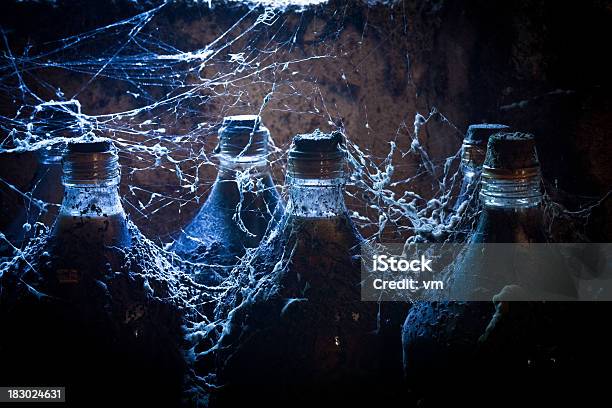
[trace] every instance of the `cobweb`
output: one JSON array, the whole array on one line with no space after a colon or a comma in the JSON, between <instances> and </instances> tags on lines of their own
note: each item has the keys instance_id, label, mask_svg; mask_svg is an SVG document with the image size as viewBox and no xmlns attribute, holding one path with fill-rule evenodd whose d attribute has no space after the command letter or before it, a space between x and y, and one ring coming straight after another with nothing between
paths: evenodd
<instances>
[{"instance_id":1,"label":"cobweb","mask_svg":"<svg viewBox=\"0 0 612 408\"><path fill-rule=\"evenodd\" d=\"M401 120L394 135L382 137L388 142L386 154L375 154L359 144L345 128L341 115L330 110L311 67L320 61L337 58L338 48L333 45L339 38L345 24L341 17L327 26L316 47L309 48L310 54L292 53L304 28L298 16L302 8L286 6L278 7L253 4L238 9L234 21L203 47L184 50L166 41L154 20L172 6L172 2L165 1L134 16L73 36L43 43L29 44L16 53L5 30L1 32L4 49L0 65L0 90L4 104L16 107L11 115L0 116L0 156L37 151L62 140L66 129L82 133L93 131L113 138L121 158L123 204L136 224L156 223L164 210L180 211L189 204L202 204L208 191L197 187L211 184L217 164L212 153L220 121L224 115L247 110L251 113L309 113L331 129L345 133L351 173L347 188L350 215L368 241L383 241L392 236L411 242L441 242L453 240L459 225L468 233L477 219L463 220L465 206L453 213L451 205L463 178L459 169L459 145L463 132L435 108L415 115L412 122ZM169 299L185 310L185 334L191 347L186 353L192 361L210 350L223 325L223 319L213 321L201 312L205 305L216 302L228 289L228 281L216 288L197 284L186 274L180 259L165 249L173 241L170 233L154 240L139 234L133 251L144 264L144 271L153 279L164 280L172 290ZM83 111L80 102L101 80L111 84L130 98L130 108L96 115ZM423 129L434 120L456 136L457 152L447 157L435 157L422 145ZM49 228L37 223L38 233L28 242L16 243L3 233L0 239L12 248L14 258L3 261L0 276L16 264L27 263L42 245ZM556 220L570 221L583 227L595 203L581 212L572 213L547 197L545 206L551 231ZM288 141L281 142L272 134L270 163L277 180L283 179ZM43 212L54 204L33 199L31 191L22 191L7 179L0 179L3 194L19 194L27 207L36 206ZM193 398L200 400L214 384L214 377L193 372L188 385ZM38 114L42 110L62 112L72 116L74 120L63 124L54 123L46 132ZM164 174L165 179L173 179L176 185L173 190L139 183L140 174ZM67 75L87 78L68 94L59 84ZM416 180L430 184L432 193L426 196L412 190ZM397 170L407 161L416 163L411 174ZM286 192L282 182L277 182L279 191ZM244 262L253 254L248 251Z\"/></svg>"}]
</instances>

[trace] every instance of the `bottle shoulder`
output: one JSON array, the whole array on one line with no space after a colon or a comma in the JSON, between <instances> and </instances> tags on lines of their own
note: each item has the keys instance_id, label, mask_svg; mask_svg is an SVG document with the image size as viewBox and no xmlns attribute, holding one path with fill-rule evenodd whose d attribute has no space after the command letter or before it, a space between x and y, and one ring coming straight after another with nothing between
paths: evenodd
<instances>
[{"instance_id":1,"label":"bottle shoulder","mask_svg":"<svg viewBox=\"0 0 612 408\"><path fill-rule=\"evenodd\" d=\"M122 212L117 214L107 215L103 214L98 216L88 215L77 216L77 215L62 214L58 215L51 231L50 240L67 247L81 248L90 247L93 252L100 247L106 247L110 246L120 248L129 248L132 243L132 238L126 214Z\"/></svg>"},{"instance_id":2,"label":"bottle shoulder","mask_svg":"<svg viewBox=\"0 0 612 408\"><path fill-rule=\"evenodd\" d=\"M256 247L270 226L270 222L278 219L279 210L283 208L282 201L269 175L261 183L252 185L252 191L240 191L238 184L235 180L217 180L214 184L208 197L193 219L183 230L173 245L174 251L180 254L187 254L193 251L204 252L213 245L220 246L231 255L232 260L243 254L245 248Z\"/></svg>"},{"instance_id":3,"label":"bottle shoulder","mask_svg":"<svg viewBox=\"0 0 612 408\"><path fill-rule=\"evenodd\" d=\"M548 245L544 230L543 213L539 207L523 209L484 209L475 232L454 267L453 280L451 287L451 296L464 300L469 299L486 300L501 292L505 288L519 290L516 294L522 293L537 297L563 296L576 297L576 290L571 271L555 248Z\"/></svg>"},{"instance_id":4,"label":"bottle shoulder","mask_svg":"<svg viewBox=\"0 0 612 408\"><path fill-rule=\"evenodd\" d=\"M481 213L477 226L469 241L471 243L541 243L546 242L546 238L544 226L544 215L539 206L538 207L519 209L508 209L484 208Z\"/></svg>"},{"instance_id":5,"label":"bottle shoulder","mask_svg":"<svg viewBox=\"0 0 612 408\"><path fill-rule=\"evenodd\" d=\"M352 222L347 216L324 218L304 218L285 213L276 228L267 235L259 248L249 267L253 267L259 277L276 273L279 281L295 279L299 276L303 283L308 280L310 287L330 287L337 284L353 285L358 283L360 271L360 261L361 245L364 241Z\"/></svg>"}]
</instances>

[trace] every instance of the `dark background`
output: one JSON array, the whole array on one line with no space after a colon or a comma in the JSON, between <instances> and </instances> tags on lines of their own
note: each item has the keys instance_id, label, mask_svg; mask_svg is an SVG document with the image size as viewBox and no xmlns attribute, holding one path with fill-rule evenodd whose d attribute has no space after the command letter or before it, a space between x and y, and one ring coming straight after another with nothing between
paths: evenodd
<instances>
[{"instance_id":1,"label":"dark background","mask_svg":"<svg viewBox=\"0 0 612 408\"><path fill-rule=\"evenodd\" d=\"M173 135L190 134L195 144L200 143L209 150L214 136L214 126L202 133L196 124L231 113L256 111L271 88L273 79L278 85L262 115L278 146L286 147L293 135L323 128L344 127L349 138L380 162L389 152L389 141L396 140L401 151L408 152L416 113L426 116L435 107L442 115L436 115L419 131L418 139L438 165L457 151L469 123L499 122L536 135L544 176L552 197L574 212L594 203L612 189L610 53L612 2L602 1L436 1L401 1L369 5L361 1L333 1L302 12L286 11L274 24L243 42L238 42L227 52L239 52L244 45L266 51L281 43L278 52L258 57L268 61L284 61L323 54L329 57L296 64L296 78L279 69L233 85L228 94L194 103L179 116L152 113ZM0 23L13 53L20 56L27 45L34 46L104 26L151 8L155 2L114 1L1 2ZM211 10L205 3L175 2L161 10L145 28L182 51L196 50L207 45L247 13L246 6L216 2ZM131 85L101 75L78 94L85 113L92 115L106 114L138 107L141 102L126 93ZM194 202L167 205L146 217L126 206L138 226L149 236L158 237L173 233L190 220L200 204ZM177 189L177 178L164 167L133 173L124 171L122 191L129 201L138 198L126 189L129 184L172 195ZM34 154L0 154L0 177L25 189L36 167ZM612 200L606 200L583 219L587 236L594 241L609 242ZM48 69L32 74L71 95L84 87L91 77L68 70ZM0 194L0 228L5 226L22 202L2 184ZM396 155L397 178L413 175L419 158L416 154ZM431 178L419 177L407 187L428 197L437 193ZM18 106L3 83L0 113L11 117ZM205 198L215 167L204 165L197 194ZM53 94L34 80L31 86L40 94L53 99ZM254 12L241 23L237 30L250 26L260 13ZM88 44L83 50L94 56L105 44ZM128 154L121 157L124 167L137 167ZM151 99L166 93L167 89L151 89ZM216 71L232 68L219 64L209 69ZM284 180L277 168L279 185Z\"/></svg>"}]
</instances>

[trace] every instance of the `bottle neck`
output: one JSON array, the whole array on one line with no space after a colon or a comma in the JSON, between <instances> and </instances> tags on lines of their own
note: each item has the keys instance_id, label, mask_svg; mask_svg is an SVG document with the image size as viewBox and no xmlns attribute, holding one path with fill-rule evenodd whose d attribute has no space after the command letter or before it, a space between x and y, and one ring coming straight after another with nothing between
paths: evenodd
<instances>
[{"instance_id":1,"label":"bottle neck","mask_svg":"<svg viewBox=\"0 0 612 408\"><path fill-rule=\"evenodd\" d=\"M38 162L35 175L30 189L33 198L39 199L47 203L60 204L62 197L62 188L61 184L62 176L62 153L64 148L64 144L56 144L38 151Z\"/></svg>"},{"instance_id":2,"label":"bottle neck","mask_svg":"<svg viewBox=\"0 0 612 408\"><path fill-rule=\"evenodd\" d=\"M541 176L539 167L516 169L495 169L483 166L481 177L480 199L482 204L482 213L476 230L470 242L496 242L500 243L523 242L546 242L541 207L542 195L540 187Z\"/></svg>"},{"instance_id":3,"label":"bottle neck","mask_svg":"<svg viewBox=\"0 0 612 408\"><path fill-rule=\"evenodd\" d=\"M118 190L118 186L114 184L99 186L65 186L64 197L60 210L60 216L64 216L94 218L101 217L125 216Z\"/></svg>"},{"instance_id":4,"label":"bottle neck","mask_svg":"<svg viewBox=\"0 0 612 408\"><path fill-rule=\"evenodd\" d=\"M57 204L61 203L62 197L62 192L63 188L61 184L62 174L61 158L60 161L39 161L30 189L33 198L41 200L49 204Z\"/></svg>"},{"instance_id":5,"label":"bottle neck","mask_svg":"<svg viewBox=\"0 0 612 408\"><path fill-rule=\"evenodd\" d=\"M101 139L100 141L84 142L76 142L69 145L63 157L63 172L64 197L52 232L53 240L53 252L62 257L66 256L69 249L78 247L79 250L94 256L131 245L131 236L126 216L124 212L118 190L120 179L120 170L117 153L109 140Z\"/></svg>"},{"instance_id":6,"label":"bottle neck","mask_svg":"<svg viewBox=\"0 0 612 408\"><path fill-rule=\"evenodd\" d=\"M481 171L481 167L479 167L473 166L469 164L462 164L461 168L463 176L463 183L466 184L472 184L480 175Z\"/></svg>"},{"instance_id":7,"label":"bottle neck","mask_svg":"<svg viewBox=\"0 0 612 408\"><path fill-rule=\"evenodd\" d=\"M343 137L340 133L324 134L317 130L313 134L296 136L288 155L287 172L287 182L289 186L289 200L288 207L293 216L312 219L325 219L347 217L347 211L344 201L344 187L346 180L346 152L342 145Z\"/></svg>"},{"instance_id":8,"label":"bottle neck","mask_svg":"<svg viewBox=\"0 0 612 408\"><path fill-rule=\"evenodd\" d=\"M457 212L463 203L471 199L472 195L479 189L478 181L481 173L486 151L486 146L481 143L474 143L464 140L461 152L461 169L463 176L459 194L453 208Z\"/></svg>"},{"instance_id":9,"label":"bottle neck","mask_svg":"<svg viewBox=\"0 0 612 408\"><path fill-rule=\"evenodd\" d=\"M540 206L542 199L542 195L540 187L541 178L539 167L528 168L512 170L494 169L484 166L482 171L480 196L482 204L486 208L512 209L515 210Z\"/></svg>"},{"instance_id":10,"label":"bottle neck","mask_svg":"<svg viewBox=\"0 0 612 408\"><path fill-rule=\"evenodd\" d=\"M464 141L462 148L461 161L462 167L466 168L477 169L481 169L485 159L486 145L471 143Z\"/></svg>"},{"instance_id":11,"label":"bottle neck","mask_svg":"<svg viewBox=\"0 0 612 408\"><path fill-rule=\"evenodd\" d=\"M474 194L478 187L478 180L480 176L481 169L478 167L474 167L463 163L461 167L463 176L459 194L456 200L453 208L456 212L460 208L463 203L471 199L472 195Z\"/></svg>"},{"instance_id":12,"label":"bottle neck","mask_svg":"<svg viewBox=\"0 0 612 408\"><path fill-rule=\"evenodd\" d=\"M237 160L234 158L226 156L219 156L219 167L218 178L222 180L230 180L237 179L246 175L249 177L265 176L270 175L270 169L265 155L253 156L252 160L247 161Z\"/></svg>"},{"instance_id":13,"label":"bottle neck","mask_svg":"<svg viewBox=\"0 0 612 408\"><path fill-rule=\"evenodd\" d=\"M223 125L219 131L219 143L215 150L221 158L226 158L233 161L248 162L253 162L261 159L265 160L268 150L268 142L270 138L270 132L261 122L261 117L254 115L239 115L224 118Z\"/></svg>"},{"instance_id":14,"label":"bottle neck","mask_svg":"<svg viewBox=\"0 0 612 408\"><path fill-rule=\"evenodd\" d=\"M228 160L221 160L217 177L210 194L203 209L209 207L221 210L233 217L238 209L241 215L247 218L258 213L269 215L274 209L267 206L275 207L278 200L278 194L272 179L270 168L265 160L260 160L253 162L240 162Z\"/></svg>"},{"instance_id":15,"label":"bottle neck","mask_svg":"<svg viewBox=\"0 0 612 408\"><path fill-rule=\"evenodd\" d=\"M123 209L116 185L105 186L66 186L63 201L52 231L53 252L62 257L68 256L71 250L78 247L80 252L86 248L91 259L96 259L100 254L113 252L118 248L127 248L131 246L132 240L126 216Z\"/></svg>"},{"instance_id":16,"label":"bottle neck","mask_svg":"<svg viewBox=\"0 0 612 408\"><path fill-rule=\"evenodd\" d=\"M342 179L305 179L289 178L289 199L288 208L292 215L303 218L330 218L346 216L347 212L344 199L344 185Z\"/></svg>"}]
</instances>

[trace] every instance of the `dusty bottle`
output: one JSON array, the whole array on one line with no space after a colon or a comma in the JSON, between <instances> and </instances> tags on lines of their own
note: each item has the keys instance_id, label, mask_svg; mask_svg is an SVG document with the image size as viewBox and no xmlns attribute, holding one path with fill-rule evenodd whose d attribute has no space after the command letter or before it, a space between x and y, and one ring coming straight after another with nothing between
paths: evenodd
<instances>
[{"instance_id":1,"label":"dusty bottle","mask_svg":"<svg viewBox=\"0 0 612 408\"><path fill-rule=\"evenodd\" d=\"M470 239L470 244L493 243L543 243L547 242L541 205L542 200L540 168L533 136L519 133L500 133L490 138L486 158L482 171L480 197L483 208L477 226ZM460 266L455 271L451 288L451 296L459 298L470 298L470 291L479 290L486 298L491 298L508 285L521 285L525 290L536 291L544 291L572 297L577 296L574 282L561 264L553 271L548 268L538 268L537 260L524 258L513 252L500 250L495 246L467 251ZM554 262L554 256L545 258L549 262Z\"/></svg>"},{"instance_id":2,"label":"dusty bottle","mask_svg":"<svg viewBox=\"0 0 612 408\"><path fill-rule=\"evenodd\" d=\"M548 312L543 305L535 302L445 301L441 302L419 302L414 305L405 322L403 332L404 368L408 378L414 385L429 388L423 379L440 372L465 374L466 381L482 381L482 392L471 396L486 398L487 392L495 392L483 385L486 380L502 384L506 376L514 376L520 365L528 360L526 351L535 339L530 337L547 319L537 320ZM533 136L519 133L499 133L490 137L481 177L480 198L483 209L476 229L469 239L469 244L496 243L546 243L541 209L540 170ZM561 266L553 275L540 274L536 267L527 268L524 276L517 276L514 254L485 247L468 245L464 257L456 264L451 285L450 299L492 299L502 290L518 283L566 296L575 295L575 288L570 277ZM470 386L460 379L443 383L448 388ZM493 367L500 374L494 378L486 376ZM506 317L508 310L512 310L511 318ZM490 353L481 353L488 348Z\"/></svg>"},{"instance_id":3,"label":"dusty bottle","mask_svg":"<svg viewBox=\"0 0 612 408\"><path fill-rule=\"evenodd\" d=\"M369 397L383 381L380 353L382 346L377 330L377 303L360 302L360 245L364 241L348 216L343 197L345 178L345 154L340 133L326 134L316 131L312 134L295 136L289 154L287 180L289 187L289 201L277 228L264 238L254 258L244 268L243 275L255 274L258 281L240 301L230 315L218 348L219 381L224 385L216 396L217 405L224 406L248 400L269 404L344 401Z\"/></svg>"},{"instance_id":4,"label":"dusty bottle","mask_svg":"<svg viewBox=\"0 0 612 408\"><path fill-rule=\"evenodd\" d=\"M510 127L500 124L475 124L469 126L461 147L461 170L463 175L462 182L459 194L454 204L454 210L458 211L464 202L469 202L472 197L477 198L478 183L487 148L487 143L491 135L500 132L507 132Z\"/></svg>"},{"instance_id":5,"label":"dusty bottle","mask_svg":"<svg viewBox=\"0 0 612 408\"><path fill-rule=\"evenodd\" d=\"M56 276L49 277L49 281L56 283L59 291L68 290L76 296L89 296L85 291L88 280L98 278L111 271L121 270L123 252L130 248L132 242L126 215L123 209L118 191L120 172L117 154L110 140L102 139L80 143L76 142L68 144L63 162L64 173L62 179L64 187L64 198L56 221L51 232L49 253Z\"/></svg>"},{"instance_id":6,"label":"dusty bottle","mask_svg":"<svg viewBox=\"0 0 612 408\"><path fill-rule=\"evenodd\" d=\"M499 132L509 130L508 126L500 124L475 124L469 126L461 147L461 158L460 167L462 175L460 190L452 206L452 211L444 211L443 222L433 229L426 223L426 228L417 228L416 233L416 242L464 242L467 238L470 230L474 225L477 216L479 183L481 171L485 157L487 142L492 135Z\"/></svg>"},{"instance_id":7,"label":"dusty bottle","mask_svg":"<svg viewBox=\"0 0 612 408\"><path fill-rule=\"evenodd\" d=\"M65 142L58 142L49 145L37 151L37 166L36 171L27 189L27 197L24 201L24 206L20 209L7 229L6 236L14 246L19 247L33 235L35 222L39 222L50 228L55 220L63 197L63 188L61 182L62 169L61 164L62 154L65 147ZM80 112L80 107L74 103L64 103L56 105L44 105L31 116L32 132L42 139L65 138L75 137L81 134L75 116Z\"/></svg>"},{"instance_id":8,"label":"dusty bottle","mask_svg":"<svg viewBox=\"0 0 612 408\"><path fill-rule=\"evenodd\" d=\"M35 223L40 222L47 226L51 226L57 215L62 196L61 175L61 146L54 146L37 152L38 160L36 172L27 190L27 197L24 201L24 206L20 208L14 219L8 227L6 235L13 246L20 247L33 234Z\"/></svg>"},{"instance_id":9,"label":"dusty bottle","mask_svg":"<svg viewBox=\"0 0 612 408\"><path fill-rule=\"evenodd\" d=\"M128 254L133 242L133 232L124 212L118 192L120 173L117 152L109 139L81 140L67 143L63 161L65 194L57 219L42 251L27 263L35 267L25 272L13 271L6 272L2 286L17 289L3 299L0 313L8 333L1 341L2 358L11 383L64 384L71 392L71 400L86 403L98 387L116 390L105 396L97 396L98 401L116 398L118 392L129 401L149 400L178 401L180 397L181 377L182 363L176 336L180 331L180 321L171 308L150 294L154 291L159 296L164 292L145 276ZM133 389L143 385L160 387L162 392L149 397ZM24 290L22 285L11 285L10 279L27 282L36 295Z\"/></svg>"},{"instance_id":10,"label":"dusty bottle","mask_svg":"<svg viewBox=\"0 0 612 408\"><path fill-rule=\"evenodd\" d=\"M269 132L257 115L238 115L224 118L219 134L219 143L216 151L219 162L219 171L209 196L196 216L172 245L172 249L186 260L218 266L214 268L197 269L195 273L199 281L208 282L215 282L227 275L231 269L245 253L245 248L256 248L274 216L280 198L273 182L267 161Z\"/></svg>"}]
</instances>

